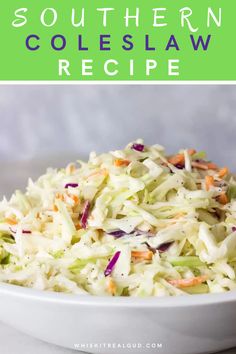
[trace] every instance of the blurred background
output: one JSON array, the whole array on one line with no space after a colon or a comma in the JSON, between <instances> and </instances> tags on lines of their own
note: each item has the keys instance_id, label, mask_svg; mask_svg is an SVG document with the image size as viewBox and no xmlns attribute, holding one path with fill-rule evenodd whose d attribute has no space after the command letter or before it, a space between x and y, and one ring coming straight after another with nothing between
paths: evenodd
<instances>
[{"instance_id":1,"label":"blurred background","mask_svg":"<svg viewBox=\"0 0 236 354\"><path fill-rule=\"evenodd\" d=\"M93 150L100 152L113 149L121 148L129 142L138 138L142 137L147 144L159 143L165 146L168 152L172 152L182 148L188 147L207 151L210 159L214 160L221 165L228 165L231 169L236 171L235 155L236 151L236 86L196 86L186 85L182 86L126 85L93 85L59 86L48 85L38 86L11 86L0 86L0 159L1 165L0 194L8 194L16 188L23 188L29 176L35 178L44 171L47 165L62 166L69 161L80 157L87 158L88 153Z\"/></svg>"}]
</instances>

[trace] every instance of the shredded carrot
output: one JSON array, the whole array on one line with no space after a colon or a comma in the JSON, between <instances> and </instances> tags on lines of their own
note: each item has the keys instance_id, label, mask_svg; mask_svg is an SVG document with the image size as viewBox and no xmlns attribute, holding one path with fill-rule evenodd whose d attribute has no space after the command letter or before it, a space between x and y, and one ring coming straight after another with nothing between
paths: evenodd
<instances>
[{"instance_id":1,"label":"shredded carrot","mask_svg":"<svg viewBox=\"0 0 236 354\"><path fill-rule=\"evenodd\" d=\"M199 169L206 170L210 169L213 170L217 170L218 168L219 167L215 164L210 162L200 161L202 162L192 161L192 167L194 167Z\"/></svg>"},{"instance_id":2,"label":"shredded carrot","mask_svg":"<svg viewBox=\"0 0 236 354\"><path fill-rule=\"evenodd\" d=\"M173 216L173 219L178 219L186 215L185 213L181 212L178 213Z\"/></svg>"},{"instance_id":3,"label":"shredded carrot","mask_svg":"<svg viewBox=\"0 0 236 354\"><path fill-rule=\"evenodd\" d=\"M214 177L212 176L207 175L206 177L205 175L205 182L206 190L209 191L212 185L213 187L214 185Z\"/></svg>"},{"instance_id":4,"label":"shredded carrot","mask_svg":"<svg viewBox=\"0 0 236 354\"><path fill-rule=\"evenodd\" d=\"M130 161L123 159L116 159L114 162L114 164L116 167L127 166L130 164Z\"/></svg>"},{"instance_id":5,"label":"shredded carrot","mask_svg":"<svg viewBox=\"0 0 236 354\"><path fill-rule=\"evenodd\" d=\"M9 218L7 218L6 217L5 222L11 225L16 225L17 223L17 221L13 219Z\"/></svg>"},{"instance_id":6,"label":"shredded carrot","mask_svg":"<svg viewBox=\"0 0 236 354\"><path fill-rule=\"evenodd\" d=\"M193 168L194 167L202 170L208 170L208 168L206 164L201 162L194 161L193 160L191 164Z\"/></svg>"},{"instance_id":7,"label":"shredded carrot","mask_svg":"<svg viewBox=\"0 0 236 354\"><path fill-rule=\"evenodd\" d=\"M67 167L69 171L70 174L73 174L74 173L76 168L75 169L75 164L71 163L73 164L69 164Z\"/></svg>"},{"instance_id":8,"label":"shredded carrot","mask_svg":"<svg viewBox=\"0 0 236 354\"><path fill-rule=\"evenodd\" d=\"M53 207L53 211L57 212L58 210L58 208L54 203Z\"/></svg>"},{"instance_id":9,"label":"shredded carrot","mask_svg":"<svg viewBox=\"0 0 236 354\"><path fill-rule=\"evenodd\" d=\"M219 202L220 203L224 205L228 203L228 198L225 192L222 192L217 198L217 199Z\"/></svg>"},{"instance_id":10,"label":"shredded carrot","mask_svg":"<svg viewBox=\"0 0 236 354\"><path fill-rule=\"evenodd\" d=\"M80 230L82 228L80 224L76 224L78 225L75 225L76 230Z\"/></svg>"},{"instance_id":11,"label":"shredded carrot","mask_svg":"<svg viewBox=\"0 0 236 354\"><path fill-rule=\"evenodd\" d=\"M79 197L75 195L70 194L68 195L72 200L73 198L74 203L77 204L79 203Z\"/></svg>"},{"instance_id":12,"label":"shredded carrot","mask_svg":"<svg viewBox=\"0 0 236 354\"><path fill-rule=\"evenodd\" d=\"M60 193L56 193L56 197L55 195L56 199L60 199L60 200L64 201L64 196Z\"/></svg>"},{"instance_id":13,"label":"shredded carrot","mask_svg":"<svg viewBox=\"0 0 236 354\"><path fill-rule=\"evenodd\" d=\"M207 164L208 169L215 170L219 169L218 168L218 167L215 163L209 162L205 163Z\"/></svg>"},{"instance_id":14,"label":"shredded carrot","mask_svg":"<svg viewBox=\"0 0 236 354\"><path fill-rule=\"evenodd\" d=\"M176 154L178 155L171 156L168 160L168 162L174 165L180 164L184 164L185 162L184 154Z\"/></svg>"},{"instance_id":15,"label":"shredded carrot","mask_svg":"<svg viewBox=\"0 0 236 354\"><path fill-rule=\"evenodd\" d=\"M222 178L229 173L229 169L226 167L222 168L221 168L218 173L218 177L221 178Z\"/></svg>"},{"instance_id":16,"label":"shredded carrot","mask_svg":"<svg viewBox=\"0 0 236 354\"><path fill-rule=\"evenodd\" d=\"M132 257L139 259L146 260L151 260L153 255L154 254L150 251L132 251L131 253Z\"/></svg>"},{"instance_id":17,"label":"shredded carrot","mask_svg":"<svg viewBox=\"0 0 236 354\"><path fill-rule=\"evenodd\" d=\"M108 286L108 292L112 295L114 296L116 291L116 286L115 282L111 279L109 279Z\"/></svg>"},{"instance_id":18,"label":"shredded carrot","mask_svg":"<svg viewBox=\"0 0 236 354\"><path fill-rule=\"evenodd\" d=\"M108 174L108 173L107 169L104 168L98 171L93 172L89 175L86 177L89 178L100 175L107 176Z\"/></svg>"},{"instance_id":19,"label":"shredded carrot","mask_svg":"<svg viewBox=\"0 0 236 354\"><path fill-rule=\"evenodd\" d=\"M195 154L196 152L196 150L194 149L188 149L188 154L191 156Z\"/></svg>"},{"instance_id":20,"label":"shredded carrot","mask_svg":"<svg viewBox=\"0 0 236 354\"><path fill-rule=\"evenodd\" d=\"M201 284L207 280L207 276L203 276L205 275L201 276L200 276L187 279L182 279L168 280L169 283L174 286L181 288L191 287L194 286Z\"/></svg>"},{"instance_id":21,"label":"shredded carrot","mask_svg":"<svg viewBox=\"0 0 236 354\"><path fill-rule=\"evenodd\" d=\"M182 164L186 163L185 162L184 154L180 153L182 154L178 154L171 156L172 157L168 158L168 162L174 165ZM188 154L191 155L195 154L196 152L196 150L192 149L188 149Z\"/></svg>"}]
</instances>

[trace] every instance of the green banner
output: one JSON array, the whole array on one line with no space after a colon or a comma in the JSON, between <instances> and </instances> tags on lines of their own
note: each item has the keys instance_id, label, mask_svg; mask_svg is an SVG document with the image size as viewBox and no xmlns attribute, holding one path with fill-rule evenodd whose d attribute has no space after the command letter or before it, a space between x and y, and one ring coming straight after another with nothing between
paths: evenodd
<instances>
[{"instance_id":1,"label":"green banner","mask_svg":"<svg viewBox=\"0 0 236 354\"><path fill-rule=\"evenodd\" d=\"M110 80L146 80L236 80L236 49L234 45L236 2L231 0L181 0L177 1L171 0L66 0L11 0L0 5L0 33L1 39L0 80Z\"/></svg>"}]
</instances>

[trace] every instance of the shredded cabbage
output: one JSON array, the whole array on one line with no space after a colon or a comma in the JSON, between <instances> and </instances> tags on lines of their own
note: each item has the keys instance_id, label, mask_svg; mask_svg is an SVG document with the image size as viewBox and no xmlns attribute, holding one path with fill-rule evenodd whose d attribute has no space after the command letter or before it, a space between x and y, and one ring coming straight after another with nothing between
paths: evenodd
<instances>
[{"instance_id":1,"label":"shredded cabbage","mask_svg":"<svg viewBox=\"0 0 236 354\"><path fill-rule=\"evenodd\" d=\"M174 156L165 154L164 148L158 145L146 146L141 139L129 144L125 149L99 155L91 153L87 163L79 161L62 169L50 169L35 182L29 180L26 192L16 191L8 202L5 197L0 204L0 281L32 288L85 295L116 296L166 296L222 292L236 289L236 181L226 168L221 169L206 160L205 152L184 149Z\"/></svg>"}]
</instances>

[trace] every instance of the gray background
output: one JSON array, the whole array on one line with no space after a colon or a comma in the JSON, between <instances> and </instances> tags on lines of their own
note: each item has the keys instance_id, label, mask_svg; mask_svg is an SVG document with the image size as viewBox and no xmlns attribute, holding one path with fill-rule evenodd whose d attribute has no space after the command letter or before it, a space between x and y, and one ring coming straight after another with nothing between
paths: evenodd
<instances>
[{"instance_id":1,"label":"gray background","mask_svg":"<svg viewBox=\"0 0 236 354\"><path fill-rule=\"evenodd\" d=\"M38 155L50 155L59 153L85 155L91 150L102 151L121 147L130 141L142 136L147 143L158 143L166 145L169 151L173 151L182 147L192 147L209 150L209 156L220 163L228 164L234 167L234 161L236 142L236 86L228 86L117 86L113 85L51 86L0 86L0 159L6 160L31 158Z\"/></svg>"},{"instance_id":2,"label":"gray background","mask_svg":"<svg viewBox=\"0 0 236 354\"><path fill-rule=\"evenodd\" d=\"M0 194L10 194L15 188L24 186L28 176L35 177L43 171L47 165L62 165L71 159L87 155L90 150L100 151L118 148L139 137L143 137L148 144L155 143L164 144L170 152L183 147L191 147L208 150L210 158L216 160L219 164L228 165L236 171L235 155L236 147L236 88L232 86L94 86L0 86L0 161L1 165L0 182ZM24 353L63 354L68 354L72 352L36 340L0 323L0 352L6 354ZM226 353L236 353L236 348Z\"/></svg>"}]
</instances>

